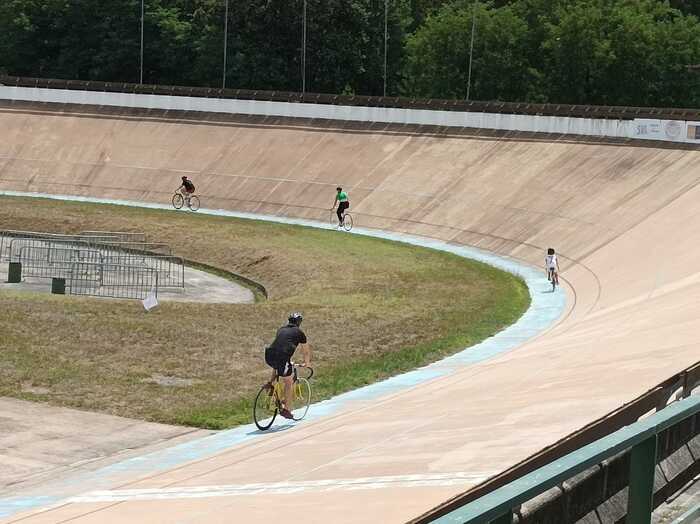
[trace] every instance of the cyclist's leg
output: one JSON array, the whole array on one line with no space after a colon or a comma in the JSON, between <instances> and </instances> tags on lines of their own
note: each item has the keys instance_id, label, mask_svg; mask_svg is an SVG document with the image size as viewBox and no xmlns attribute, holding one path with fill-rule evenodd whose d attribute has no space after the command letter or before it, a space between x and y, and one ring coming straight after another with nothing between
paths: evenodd
<instances>
[{"instance_id":1,"label":"cyclist's leg","mask_svg":"<svg viewBox=\"0 0 700 524\"><path fill-rule=\"evenodd\" d=\"M342 226L343 220L343 203L339 203L337 208L336 213L338 218L339 224L339 226Z\"/></svg>"}]
</instances>

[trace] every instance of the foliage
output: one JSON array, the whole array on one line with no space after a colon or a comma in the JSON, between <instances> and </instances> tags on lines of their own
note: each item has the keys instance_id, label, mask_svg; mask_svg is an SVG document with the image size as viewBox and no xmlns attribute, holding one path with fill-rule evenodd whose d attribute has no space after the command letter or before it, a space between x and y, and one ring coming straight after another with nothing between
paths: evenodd
<instances>
[{"instance_id":1,"label":"foliage","mask_svg":"<svg viewBox=\"0 0 700 524\"><path fill-rule=\"evenodd\" d=\"M384 7L388 5L387 92L392 95L465 98L472 19L476 16L471 92L472 99L569 103L698 106L700 101L700 73L688 71L687 65L700 64L700 2L689 0L385 0L306 0L308 13L306 71L307 91L375 95L384 91ZM139 81L141 0L5 0L0 3L0 71L15 75L129 82ZM222 81L225 0L144 0L144 83L219 87ZM229 0L226 85L238 88L301 91L302 0Z\"/></svg>"}]
</instances>

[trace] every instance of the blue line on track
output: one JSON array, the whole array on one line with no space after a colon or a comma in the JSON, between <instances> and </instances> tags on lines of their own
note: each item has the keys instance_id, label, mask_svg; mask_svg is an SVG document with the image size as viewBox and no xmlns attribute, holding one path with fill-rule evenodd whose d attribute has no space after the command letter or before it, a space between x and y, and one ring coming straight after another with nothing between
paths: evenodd
<instances>
[{"instance_id":1,"label":"blue line on track","mask_svg":"<svg viewBox=\"0 0 700 524\"><path fill-rule=\"evenodd\" d=\"M337 396L313 405L307 419L316 420L336 413L353 401L365 401L411 388L421 383L450 374L457 369L495 357L515 348L554 325L566 307L566 296L562 289L554 293L548 292L550 285L542 270L527 266L513 259L502 257L474 248L406 234L359 228L353 228L351 233L401 242L447 252L482 262L519 276L526 282L531 296L531 306L516 323L482 342L432 364ZM262 434L251 424L223 431L195 440L113 464L92 472L82 473L76 477L57 482L55 491L61 496L48 496L41 494L32 496L0 498L0 519L19 512L49 506L75 493L76 486L88 486L90 490L109 489L115 477L128 473L131 478L158 473L192 461L209 457L255 438ZM0 191L0 195L45 198L59 200L130 206L174 211L170 205L130 201L9 191ZM326 229L335 229L331 225L309 220L220 210L201 209L196 213L211 215L258 220ZM282 431L292 428L294 424L283 424L274 427L272 431Z\"/></svg>"}]
</instances>

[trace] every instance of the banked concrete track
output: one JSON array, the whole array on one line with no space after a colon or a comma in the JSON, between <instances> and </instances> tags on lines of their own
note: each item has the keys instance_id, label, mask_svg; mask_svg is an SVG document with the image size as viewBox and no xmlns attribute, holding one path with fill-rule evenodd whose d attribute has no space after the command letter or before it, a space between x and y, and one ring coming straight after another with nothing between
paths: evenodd
<instances>
[{"instance_id":1,"label":"banked concrete track","mask_svg":"<svg viewBox=\"0 0 700 524\"><path fill-rule=\"evenodd\" d=\"M358 403L335 416L262 437L214 456L148 477L125 479L119 489L139 490L122 500L78 500L45 512L14 515L7 522L269 522L290 516L310 522L402 522L419 514L625 403L698 359L700 343L699 151L594 142L557 137L511 136L493 137L436 129L249 118L238 120L187 115L101 113L84 108L10 105L0 110L0 189L160 202L167 202L183 173L192 175L206 207L326 220L336 184L349 188L355 218L364 226L409 233L475 246L540 266L546 246L558 248L570 298L566 313L553 329L508 354L393 396ZM249 484L277 483L264 492ZM457 482L422 482L431 476ZM219 496L196 497L197 488Z\"/></svg>"}]
</instances>

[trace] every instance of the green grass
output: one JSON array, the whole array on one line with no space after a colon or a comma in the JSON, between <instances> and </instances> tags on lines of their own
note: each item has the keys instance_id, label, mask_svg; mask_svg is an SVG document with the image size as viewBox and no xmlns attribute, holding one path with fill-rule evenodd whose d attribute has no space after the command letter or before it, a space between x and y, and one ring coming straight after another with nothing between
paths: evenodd
<instances>
[{"instance_id":1,"label":"green grass","mask_svg":"<svg viewBox=\"0 0 700 524\"><path fill-rule=\"evenodd\" d=\"M291 310L304 311L304 328L314 349L314 395L316 401L424 365L483 340L517 320L530 304L525 284L514 276L457 256L398 243L332 231L177 212L32 199L1 198L0 219L3 228L72 233L84 230L144 231L150 239L171 243L175 254L218 269L223 275L238 274L265 285L269 297L248 305L206 304L163 302L157 310L145 315L139 302L9 292L0 285L0 306L3 312L3 335L0 339L0 394L147 420L212 428L223 428L250 421L250 405L259 385L270 376L263 360L263 349ZM164 386L153 382L155 374L193 380L185 387Z\"/></svg>"}]
</instances>

